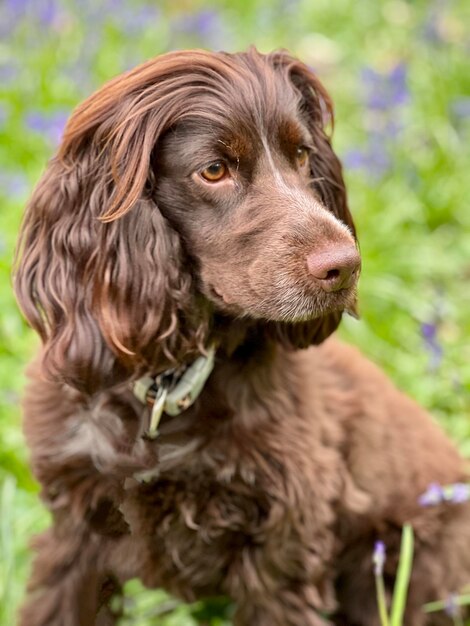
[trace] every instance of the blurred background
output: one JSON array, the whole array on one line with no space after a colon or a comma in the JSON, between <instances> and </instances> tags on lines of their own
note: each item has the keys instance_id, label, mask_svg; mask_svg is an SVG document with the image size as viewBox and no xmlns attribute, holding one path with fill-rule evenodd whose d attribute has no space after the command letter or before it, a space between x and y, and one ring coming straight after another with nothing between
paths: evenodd
<instances>
[{"instance_id":1,"label":"blurred background","mask_svg":"<svg viewBox=\"0 0 470 626\"><path fill-rule=\"evenodd\" d=\"M118 0L1 0L0 5L0 262L0 626L11 626L23 591L30 557L27 547L30 536L47 525L49 518L38 502L36 485L27 469L27 452L22 438L19 400L24 382L23 368L38 344L18 313L10 288L11 259L25 201L60 140L65 121L76 104L111 77L165 51L191 47L232 51L242 50L254 43L262 53L284 46L313 68L331 93L336 106L335 148L344 162L351 206L358 230L363 258L360 298L361 320L344 319L340 333L381 365L400 387L429 409L470 458L470 30L470 4L464 0L223 0L212 4L190 0L153 1ZM128 587L125 625L148 626L229 625L230 608L222 600L186 606L160 592L142 592L134 581Z\"/></svg>"}]
</instances>

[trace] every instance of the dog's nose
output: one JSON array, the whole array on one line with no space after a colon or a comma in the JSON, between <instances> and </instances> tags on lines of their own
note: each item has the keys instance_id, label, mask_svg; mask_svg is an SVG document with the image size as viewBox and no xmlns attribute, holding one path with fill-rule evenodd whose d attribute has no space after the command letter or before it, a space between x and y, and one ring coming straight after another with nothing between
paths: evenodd
<instances>
[{"instance_id":1,"label":"dog's nose","mask_svg":"<svg viewBox=\"0 0 470 626\"><path fill-rule=\"evenodd\" d=\"M361 261L360 256L356 248L352 246L335 248L325 251L311 253L307 258L307 266L310 274L324 291L331 292L351 287L356 280L361 266Z\"/></svg>"}]
</instances>

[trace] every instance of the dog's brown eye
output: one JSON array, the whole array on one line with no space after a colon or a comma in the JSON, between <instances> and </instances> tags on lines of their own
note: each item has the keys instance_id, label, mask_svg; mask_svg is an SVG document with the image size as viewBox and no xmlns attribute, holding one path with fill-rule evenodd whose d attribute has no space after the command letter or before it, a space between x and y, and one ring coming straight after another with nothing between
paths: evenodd
<instances>
[{"instance_id":1,"label":"dog's brown eye","mask_svg":"<svg viewBox=\"0 0 470 626\"><path fill-rule=\"evenodd\" d=\"M305 166L308 162L309 153L307 148L303 146L299 146L297 149L296 154L296 159L299 166L301 167Z\"/></svg>"},{"instance_id":2,"label":"dog's brown eye","mask_svg":"<svg viewBox=\"0 0 470 626\"><path fill-rule=\"evenodd\" d=\"M201 176L206 180L210 182L216 182L222 179L227 173L227 167L222 161L218 161L213 163L207 167L201 172Z\"/></svg>"}]
</instances>

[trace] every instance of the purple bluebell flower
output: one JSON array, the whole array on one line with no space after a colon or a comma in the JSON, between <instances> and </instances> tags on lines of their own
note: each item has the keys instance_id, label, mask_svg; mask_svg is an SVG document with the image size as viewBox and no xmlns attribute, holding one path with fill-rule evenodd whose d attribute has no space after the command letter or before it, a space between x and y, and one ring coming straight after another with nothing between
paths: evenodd
<instances>
[{"instance_id":1,"label":"purple bluebell flower","mask_svg":"<svg viewBox=\"0 0 470 626\"><path fill-rule=\"evenodd\" d=\"M365 67L362 71L362 83L365 88L366 94L366 103L368 107L375 109L388 108L389 104L388 100L383 92L383 86L382 75L378 73L369 67Z\"/></svg>"},{"instance_id":2,"label":"purple bluebell flower","mask_svg":"<svg viewBox=\"0 0 470 626\"><path fill-rule=\"evenodd\" d=\"M7 63L0 63L0 81L4 86L8 83L12 83L16 77L19 71L19 69L16 62L11 62Z\"/></svg>"},{"instance_id":3,"label":"purple bluebell flower","mask_svg":"<svg viewBox=\"0 0 470 626\"><path fill-rule=\"evenodd\" d=\"M429 370L434 373L439 367L442 361L443 355L443 349L438 340L438 322L423 322L421 325L421 332L424 342L425 347L430 356L429 365Z\"/></svg>"},{"instance_id":4,"label":"purple bluebell flower","mask_svg":"<svg viewBox=\"0 0 470 626\"><path fill-rule=\"evenodd\" d=\"M345 155L344 159L346 167L362 170L371 176L376 181L381 179L392 167L392 153L391 149L395 140L402 132L404 125L400 117L400 109L409 101L409 93L407 83L407 65L403 62L399 62L387 73L380 73L369 67L365 67L362 72L362 81L364 89L364 98L366 109L365 127L370 132L365 146L351 151Z\"/></svg>"},{"instance_id":5,"label":"purple bluebell flower","mask_svg":"<svg viewBox=\"0 0 470 626\"><path fill-rule=\"evenodd\" d=\"M449 503L458 504L470 501L470 483L465 483L460 482L443 486L436 483L430 484L426 491L418 498L419 504L423 506L430 506L440 504L445 502Z\"/></svg>"},{"instance_id":6,"label":"purple bluebell flower","mask_svg":"<svg viewBox=\"0 0 470 626\"><path fill-rule=\"evenodd\" d=\"M388 73L380 73L369 67L365 67L362 72L362 80L365 90L366 100L366 104L371 110L389 111L395 107L400 106L407 103L409 99L409 93L407 85L407 68L404 62L400 62Z\"/></svg>"},{"instance_id":7,"label":"purple bluebell flower","mask_svg":"<svg viewBox=\"0 0 470 626\"><path fill-rule=\"evenodd\" d=\"M440 504L444 499L442 487L436 483L431 483L423 494L418 497L418 503L422 506L428 506Z\"/></svg>"},{"instance_id":8,"label":"purple bluebell flower","mask_svg":"<svg viewBox=\"0 0 470 626\"><path fill-rule=\"evenodd\" d=\"M437 333L437 328L436 324L432 323L422 323L421 327L421 331L423 336L425 340L430 341L434 341L435 338Z\"/></svg>"},{"instance_id":9,"label":"purple bluebell flower","mask_svg":"<svg viewBox=\"0 0 470 626\"><path fill-rule=\"evenodd\" d=\"M470 484L464 483L455 483L450 485L443 487L443 495L445 501L457 504L466 502L470 500Z\"/></svg>"},{"instance_id":10,"label":"purple bluebell flower","mask_svg":"<svg viewBox=\"0 0 470 626\"><path fill-rule=\"evenodd\" d=\"M9 172L1 169L0 174L0 193L6 196L16 198L24 197L29 190L29 184L25 176L17 172Z\"/></svg>"},{"instance_id":11,"label":"purple bluebell flower","mask_svg":"<svg viewBox=\"0 0 470 626\"><path fill-rule=\"evenodd\" d=\"M187 29L196 31L199 36L203 37L210 37L214 28L217 27L219 20L219 14L215 11L206 9L187 18L186 26L190 28Z\"/></svg>"},{"instance_id":12,"label":"purple bluebell flower","mask_svg":"<svg viewBox=\"0 0 470 626\"><path fill-rule=\"evenodd\" d=\"M118 23L123 32L130 34L135 34L140 32L144 28L156 23L160 17L160 12L158 8L151 6L135 6L135 5L124 7L118 5L114 14L114 18Z\"/></svg>"},{"instance_id":13,"label":"purple bluebell flower","mask_svg":"<svg viewBox=\"0 0 470 626\"><path fill-rule=\"evenodd\" d=\"M48 114L40 112L32 112L26 115L25 122L28 128L41 134L47 138L53 145L57 145L60 142L65 125L69 114L64 111L58 111L52 114Z\"/></svg>"},{"instance_id":14,"label":"purple bluebell flower","mask_svg":"<svg viewBox=\"0 0 470 626\"><path fill-rule=\"evenodd\" d=\"M31 0L4 0L3 8L11 18L17 18L23 16L27 14L30 8Z\"/></svg>"},{"instance_id":15,"label":"purple bluebell flower","mask_svg":"<svg viewBox=\"0 0 470 626\"><path fill-rule=\"evenodd\" d=\"M3 0L0 3L0 36L7 38L13 34L20 23L28 21L32 18L37 17L37 7L41 4L41 0L17 0Z\"/></svg>"},{"instance_id":16,"label":"purple bluebell flower","mask_svg":"<svg viewBox=\"0 0 470 626\"><path fill-rule=\"evenodd\" d=\"M364 151L359 149L351 149L345 153L342 157L343 165L348 169L364 169L366 161Z\"/></svg>"},{"instance_id":17,"label":"purple bluebell flower","mask_svg":"<svg viewBox=\"0 0 470 626\"><path fill-rule=\"evenodd\" d=\"M38 16L41 22L45 25L51 25L55 20L57 16L58 8L55 0L43 0L38 3Z\"/></svg>"},{"instance_id":18,"label":"purple bluebell flower","mask_svg":"<svg viewBox=\"0 0 470 626\"><path fill-rule=\"evenodd\" d=\"M455 594L450 594L445 602L444 611L447 615L453 618L457 618L460 614L460 608L458 602L458 596Z\"/></svg>"},{"instance_id":19,"label":"purple bluebell flower","mask_svg":"<svg viewBox=\"0 0 470 626\"><path fill-rule=\"evenodd\" d=\"M9 26L7 32L11 32L21 21L32 19L39 20L44 25L48 26L54 23L59 11L57 0L5 0L2 7L2 23Z\"/></svg>"},{"instance_id":20,"label":"purple bluebell flower","mask_svg":"<svg viewBox=\"0 0 470 626\"><path fill-rule=\"evenodd\" d=\"M173 31L178 35L197 37L203 43L205 47L214 48L227 47L227 43L228 33L224 23L218 11L211 9L205 9L198 12L180 16L175 21L173 25Z\"/></svg>"},{"instance_id":21,"label":"purple bluebell flower","mask_svg":"<svg viewBox=\"0 0 470 626\"><path fill-rule=\"evenodd\" d=\"M393 104L396 106L405 104L409 101L410 95L407 83L407 67L404 62L400 62L393 68L388 77L391 90L391 94L393 97Z\"/></svg>"},{"instance_id":22,"label":"purple bluebell flower","mask_svg":"<svg viewBox=\"0 0 470 626\"><path fill-rule=\"evenodd\" d=\"M384 564L386 559L386 550L385 545L383 541L378 540L375 543L373 555L372 560L374 567L374 576L382 576Z\"/></svg>"},{"instance_id":23,"label":"purple bluebell flower","mask_svg":"<svg viewBox=\"0 0 470 626\"><path fill-rule=\"evenodd\" d=\"M392 163L388 148L385 144L380 145L374 138L370 138L365 147L361 149L354 149L347 152L343 157L343 161L346 167L352 170L361 170L370 175L375 180L380 180L390 168Z\"/></svg>"},{"instance_id":24,"label":"purple bluebell flower","mask_svg":"<svg viewBox=\"0 0 470 626\"><path fill-rule=\"evenodd\" d=\"M405 127L403 120L396 117L391 118L387 117L382 127L382 132L383 136L389 139L395 139L401 134Z\"/></svg>"}]
</instances>

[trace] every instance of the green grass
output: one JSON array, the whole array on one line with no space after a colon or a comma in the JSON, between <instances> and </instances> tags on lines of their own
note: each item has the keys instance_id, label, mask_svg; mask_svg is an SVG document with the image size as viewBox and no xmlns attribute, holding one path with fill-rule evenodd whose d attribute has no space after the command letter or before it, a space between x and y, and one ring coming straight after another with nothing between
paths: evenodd
<instances>
[{"instance_id":1,"label":"green grass","mask_svg":"<svg viewBox=\"0 0 470 626\"><path fill-rule=\"evenodd\" d=\"M111 76L165 50L194 46L232 50L244 49L253 42L262 52L285 46L315 68L336 102L337 120L334 145L345 161L351 206L357 223L363 260L360 294L361 321L345 320L341 333L381 365L398 385L429 409L470 457L470 315L470 212L469 208L470 74L468 70L469 4L464 0L454 2L351 0L292 0L281 2L254 0L222 0L214 11L202 3L179 0L158 3L159 9L143 12L147 4L123 0L116 9L106 8L111 2L24 0L5 0L0 7L0 79L4 96L0 109L0 316L0 625L11 626L25 584L29 555L26 546L30 535L47 524L48 516L38 503L37 488L27 469L27 454L21 433L19 399L24 382L23 369L38 342L20 318L9 287L12 252L25 200L54 149L63 119L77 103ZM209 623L215 626L224 611L216 605L175 608L164 595L151 596L129 590L136 626ZM155 607L163 612L158 618L150 614Z\"/></svg>"}]
</instances>

